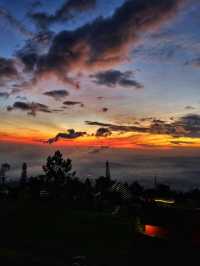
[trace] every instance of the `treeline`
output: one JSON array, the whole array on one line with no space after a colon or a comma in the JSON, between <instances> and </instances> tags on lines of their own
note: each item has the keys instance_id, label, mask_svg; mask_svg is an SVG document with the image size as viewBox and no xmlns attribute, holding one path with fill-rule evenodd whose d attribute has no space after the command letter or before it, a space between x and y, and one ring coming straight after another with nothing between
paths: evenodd
<instances>
[{"instance_id":1,"label":"treeline","mask_svg":"<svg viewBox=\"0 0 200 266\"><path fill-rule=\"evenodd\" d=\"M102 176L94 180L87 178L84 180L77 177L76 173L72 168L72 161L69 159L64 159L60 151L56 151L54 155L47 158L46 163L43 167L43 175L32 177L28 177L27 172L27 164L23 162L21 176L19 182L10 183L6 182L6 174L10 168L10 164L2 164L0 175L1 184L0 185L0 199L13 199L36 200L61 200L67 204L73 206L77 206L85 208L104 208L104 206L108 207L114 204L130 201L131 197L128 184L123 184L111 179L111 178Z\"/></svg>"},{"instance_id":2,"label":"treeline","mask_svg":"<svg viewBox=\"0 0 200 266\"><path fill-rule=\"evenodd\" d=\"M18 200L16 199L29 200L60 200L69 206L91 209L102 209L109 208L118 205L144 204L169 203L186 204L186 203L195 205L195 207L200 205L200 191L196 189L187 193L183 193L171 190L170 187L164 184L157 184L156 182L152 189L145 189L140 183L136 181L130 184L116 181L118 180L113 180L108 176L102 176L96 179L81 179L77 177L76 172L72 170L72 161L69 159L64 159L60 151L56 151L54 155L47 158L46 163L43 167L44 174L39 176L31 177L27 177L27 164L23 162L20 181L13 183L6 182L6 174L10 168L10 164L2 164L0 171L0 178L1 182L0 187L0 198L6 200L4 199ZM160 201L158 199L166 199Z\"/></svg>"}]
</instances>

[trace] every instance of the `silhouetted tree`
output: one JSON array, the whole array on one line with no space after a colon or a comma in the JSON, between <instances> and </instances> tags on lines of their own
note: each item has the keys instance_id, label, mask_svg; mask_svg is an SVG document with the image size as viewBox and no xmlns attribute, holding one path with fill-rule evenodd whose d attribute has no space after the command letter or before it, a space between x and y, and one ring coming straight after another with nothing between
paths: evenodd
<instances>
[{"instance_id":1,"label":"silhouetted tree","mask_svg":"<svg viewBox=\"0 0 200 266\"><path fill-rule=\"evenodd\" d=\"M35 199L39 198L40 195L41 183L38 177L30 177L29 181L30 193L33 199Z\"/></svg>"},{"instance_id":2,"label":"silhouetted tree","mask_svg":"<svg viewBox=\"0 0 200 266\"><path fill-rule=\"evenodd\" d=\"M6 177L6 172L10 170L10 165L8 163L4 163L1 165L0 172L0 177L2 185L5 185Z\"/></svg>"},{"instance_id":3,"label":"silhouetted tree","mask_svg":"<svg viewBox=\"0 0 200 266\"><path fill-rule=\"evenodd\" d=\"M113 181L109 178L101 176L102 177L100 177L97 179L96 180L95 189L96 187L96 192L101 192L103 194L107 192L108 190L109 192L110 187L113 185L114 181Z\"/></svg>"},{"instance_id":4,"label":"silhouetted tree","mask_svg":"<svg viewBox=\"0 0 200 266\"><path fill-rule=\"evenodd\" d=\"M55 184L64 184L70 177L75 176L75 172L72 173L70 172L72 168L72 164L70 159L64 160L63 157L62 153L60 151L56 151L54 155L53 156L49 156L47 159L46 165L43 166L43 169L47 177L47 182L52 181L54 181Z\"/></svg>"},{"instance_id":5,"label":"silhouetted tree","mask_svg":"<svg viewBox=\"0 0 200 266\"><path fill-rule=\"evenodd\" d=\"M85 181L84 186L85 184L85 190L86 192L91 193L93 188L92 189L92 185L91 182L89 178L88 177Z\"/></svg>"},{"instance_id":6,"label":"silhouetted tree","mask_svg":"<svg viewBox=\"0 0 200 266\"><path fill-rule=\"evenodd\" d=\"M139 196L143 193L144 189L139 183L138 181L134 181L130 186L131 187L129 187L131 192L133 196Z\"/></svg>"}]
</instances>

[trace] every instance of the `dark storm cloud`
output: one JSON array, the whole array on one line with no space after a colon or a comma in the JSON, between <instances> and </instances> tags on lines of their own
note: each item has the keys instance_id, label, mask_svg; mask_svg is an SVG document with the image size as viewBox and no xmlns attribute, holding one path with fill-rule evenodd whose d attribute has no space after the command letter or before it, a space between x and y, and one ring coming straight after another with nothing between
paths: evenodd
<instances>
[{"instance_id":1,"label":"dark storm cloud","mask_svg":"<svg viewBox=\"0 0 200 266\"><path fill-rule=\"evenodd\" d=\"M22 51L21 50L18 54L18 56L21 60L23 63L25 67L24 71L32 71L38 59L38 55L37 52L33 51L26 52Z\"/></svg>"},{"instance_id":2,"label":"dark storm cloud","mask_svg":"<svg viewBox=\"0 0 200 266\"><path fill-rule=\"evenodd\" d=\"M118 86L127 87L132 87L138 89L144 88L142 87L144 86L131 78L133 74L131 71L122 72L118 70L109 70L107 71L99 72L94 75L89 76L92 78L94 78L94 82L99 85L104 85L112 87Z\"/></svg>"},{"instance_id":3,"label":"dark storm cloud","mask_svg":"<svg viewBox=\"0 0 200 266\"><path fill-rule=\"evenodd\" d=\"M60 139L77 139L77 138L85 136L88 133L84 132L77 132L73 129L68 129L66 133L59 133L53 138L48 139L47 142L47 143L51 144L58 141Z\"/></svg>"},{"instance_id":4,"label":"dark storm cloud","mask_svg":"<svg viewBox=\"0 0 200 266\"><path fill-rule=\"evenodd\" d=\"M48 53L42 55L36 60L35 67L35 79L36 81L45 74L49 73L53 73L64 82L73 82L68 78L68 73L71 71L102 69L110 69L110 67L119 63L125 60L130 50L141 38L142 34L154 30L175 15L180 5L183 1L181 0L148 0L150 1L142 0L127 0L121 7L117 9L111 17L107 18L100 18L73 31L63 31L57 34L54 39ZM124 79L123 86L140 86L140 85L131 80L125 81Z\"/></svg>"},{"instance_id":5,"label":"dark storm cloud","mask_svg":"<svg viewBox=\"0 0 200 266\"><path fill-rule=\"evenodd\" d=\"M26 41L24 46L16 52L16 56L21 60L24 65L24 70L27 71L31 71L35 70L37 63L40 57L43 53L47 52L49 48L54 35L53 32L49 31L45 31L47 32L40 32L36 34L31 38L27 40Z\"/></svg>"},{"instance_id":6,"label":"dark storm cloud","mask_svg":"<svg viewBox=\"0 0 200 266\"><path fill-rule=\"evenodd\" d=\"M112 133L110 130L111 129L100 127L102 128L97 129L95 136L98 137L107 137L113 134Z\"/></svg>"},{"instance_id":7,"label":"dark storm cloud","mask_svg":"<svg viewBox=\"0 0 200 266\"><path fill-rule=\"evenodd\" d=\"M31 12L28 14L29 16L36 24L40 29L44 29L48 28L51 24L53 24L57 22L63 22L67 21L72 18L78 13L86 11L95 7L96 1L97 0L68 0L64 2L64 4L53 14L48 14L45 12Z\"/></svg>"},{"instance_id":8,"label":"dark storm cloud","mask_svg":"<svg viewBox=\"0 0 200 266\"><path fill-rule=\"evenodd\" d=\"M12 59L8 59L1 57L0 58L0 84L4 85L4 82L9 81L13 79L17 79L18 77L18 72L16 68L15 63Z\"/></svg>"},{"instance_id":9,"label":"dark storm cloud","mask_svg":"<svg viewBox=\"0 0 200 266\"><path fill-rule=\"evenodd\" d=\"M64 103L63 101L63 105L67 106L71 106L80 105L80 107L84 107L84 104L82 102L76 101L65 101Z\"/></svg>"},{"instance_id":10,"label":"dark storm cloud","mask_svg":"<svg viewBox=\"0 0 200 266\"><path fill-rule=\"evenodd\" d=\"M0 92L0 98L4 98L5 99L9 98L10 94L9 96L9 93L5 92Z\"/></svg>"},{"instance_id":11,"label":"dark storm cloud","mask_svg":"<svg viewBox=\"0 0 200 266\"><path fill-rule=\"evenodd\" d=\"M43 104L35 102L33 102L29 103L25 102L18 101L14 103L13 106L8 106L7 109L8 111L17 110L15 109L27 112L28 115L36 116L37 112L50 113L51 113L51 110L49 110L49 107Z\"/></svg>"},{"instance_id":12,"label":"dark storm cloud","mask_svg":"<svg viewBox=\"0 0 200 266\"><path fill-rule=\"evenodd\" d=\"M22 34L29 37L32 36L32 33L19 21L13 16L11 15L9 11L4 8L0 7L0 18L1 18L8 22L10 25L12 27Z\"/></svg>"},{"instance_id":13,"label":"dark storm cloud","mask_svg":"<svg viewBox=\"0 0 200 266\"><path fill-rule=\"evenodd\" d=\"M67 96L69 95L68 91L64 90L51 90L53 91L48 91L44 93L44 95L54 98L56 100L61 100Z\"/></svg>"}]
</instances>

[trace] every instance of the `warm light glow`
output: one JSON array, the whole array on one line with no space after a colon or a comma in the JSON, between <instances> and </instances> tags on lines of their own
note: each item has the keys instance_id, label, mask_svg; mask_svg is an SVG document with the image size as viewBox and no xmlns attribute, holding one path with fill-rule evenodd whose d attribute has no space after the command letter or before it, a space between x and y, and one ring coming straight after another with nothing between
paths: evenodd
<instances>
[{"instance_id":1,"label":"warm light glow","mask_svg":"<svg viewBox=\"0 0 200 266\"><path fill-rule=\"evenodd\" d=\"M171 150L177 147L171 143L172 137L164 135L139 134L130 134L132 135L124 134L119 135L115 132L112 136L106 137L85 136L75 139L61 139L57 142L52 145L57 146L66 146L89 147L96 147L107 146L111 148L124 148L129 149L150 150L154 149ZM10 129L2 133L0 132L0 141L14 142L33 143L43 143L53 136L57 135L57 130L53 130L51 134L43 129L34 130L24 129L22 132L18 131L14 134ZM178 141L182 141L185 143L180 145L183 148L200 148L200 140L195 140L193 144L188 144L190 139L188 138L179 138Z\"/></svg>"},{"instance_id":2,"label":"warm light glow","mask_svg":"<svg viewBox=\"0 0 200 266\"><path fill-rule=\"evenodd\" d=\"M145 225L145 234L151 237L153 237L166 238L168 235L169 234L168 230L162 227L158 226L149 225Z\"/></svg>"},{"instance_id":3,"label":"warm light glow","mask_svg":"<svg viewBox=\"0 0 200 266\"><path fill-rule=\"evenodd\" d=\"M176 202L173 200L159 199L154 199L155 202L160 203L169 204L173 204Z\"/></svg>"}]
</instances>

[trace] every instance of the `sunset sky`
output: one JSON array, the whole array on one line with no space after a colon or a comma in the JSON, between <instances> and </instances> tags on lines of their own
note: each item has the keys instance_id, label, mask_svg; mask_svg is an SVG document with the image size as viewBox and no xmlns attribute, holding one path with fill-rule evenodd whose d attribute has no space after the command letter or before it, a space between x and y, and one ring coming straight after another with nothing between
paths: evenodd
<instances>
[{"instance_id":1,"label":"sunset sky","mask_svg":"<svg viewBox=\"0 0 200 266\"><path fill-rule=\"evenodd\" d=\"M91 175L90 171L86 170L88 161L91 167L97 167L97 162L102 162L108 158L114 163L128 161L130 169L133 156L169 156L173 157L186 156L190 159L200 155L200 98L199 94L200 78L200 2L196 0L48 0L0 0L0 158L0 162L13 159L14 165L12 175L17 175L16 169L26 158L34 171L43 160L42 156L61 148L65 155L74 158L76 167L86 175ZM96 172L103 175L103 168L99 167ZM123 170L124 175L133 175ZM150 174L157 174L153 169Z\"/></svg>"}]
</instances>

